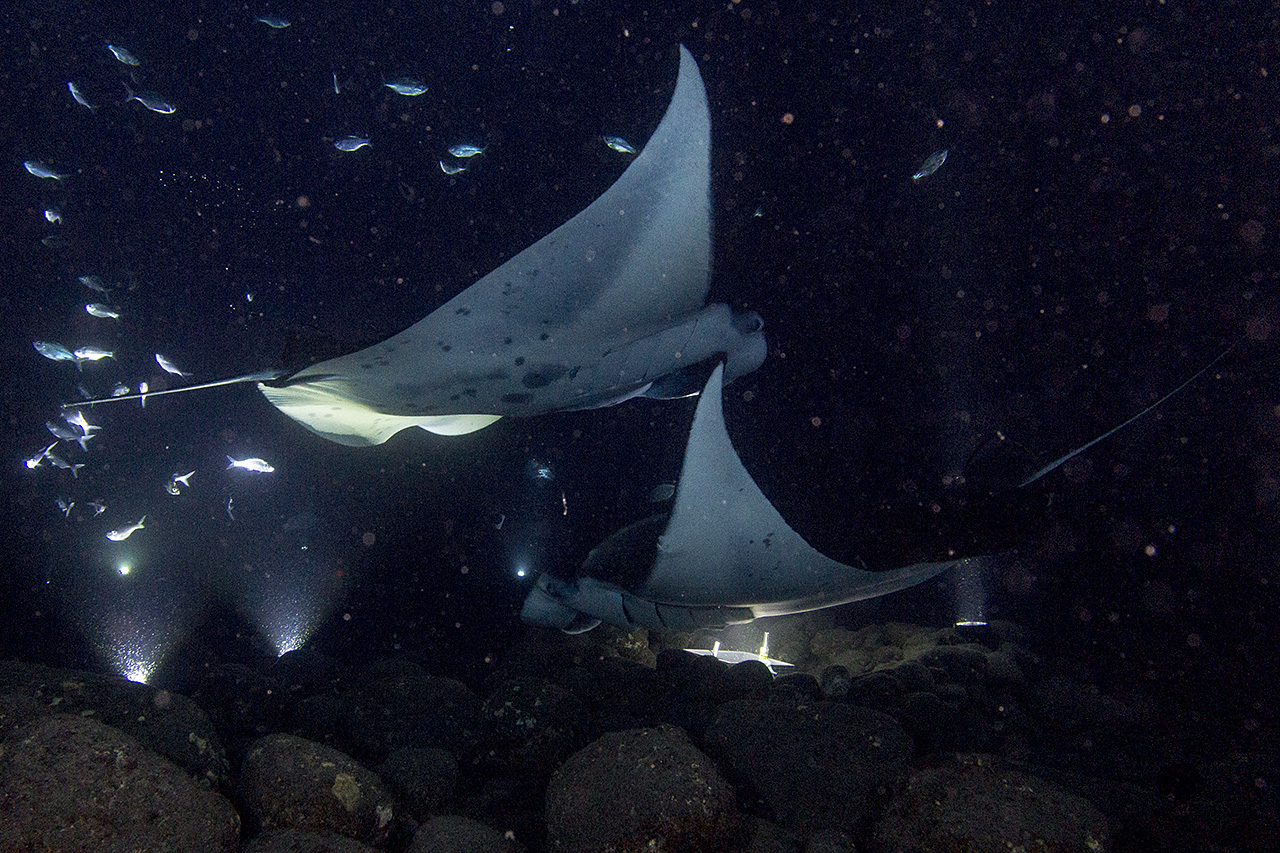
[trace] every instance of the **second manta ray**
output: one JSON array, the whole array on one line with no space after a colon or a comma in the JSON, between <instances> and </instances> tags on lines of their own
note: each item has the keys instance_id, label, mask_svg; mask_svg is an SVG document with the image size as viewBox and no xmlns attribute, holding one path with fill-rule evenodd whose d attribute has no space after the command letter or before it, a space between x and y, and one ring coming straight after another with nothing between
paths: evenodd
<instances>
[{"instance_id":1,"label":"second manta ray","mask_svg":"<svg viewBox=\"0 0 1280 853\"><path fill-rule=\"evenodd\" d=\"M603 621L623 629L694 630L748 622L756 618L804 612L876 597L911 587L964 561L922 563L890 571L870 572L840 563L819 553L788 525L752 480L734 450L724 425L722 398L724 367L718 364L702 392L694 416L673 509L625 527L591 551L578 575L570 579L543 573L527 597L520 616L528 623L575 633L589 630Z\"/></svg>"},{"instance_id":2,"label":"second manta ray","mask_svg":"<svg viewBox=\"0 0 1280 853\"><path fill-rule=\"evenodd\" d=\"M716 357L724 358L726 382L759 368L767 352L758 314L734 313L724 304L706 305L710 266L710 120L704 85L692 55L682 46L677 82L670 104L649 142L613 185L583 211L401 333L364 350L311 365L291 375L266 372L170 391L174 393L253 380L271 403L312 432L349 447L378 445L405 428L418 427L441 435L459 435L482 429L504 416L534 416L557 411L608 406L639 396L670 398L697 393L703 371L696 366Z\"/></svg>"}]
</instances>

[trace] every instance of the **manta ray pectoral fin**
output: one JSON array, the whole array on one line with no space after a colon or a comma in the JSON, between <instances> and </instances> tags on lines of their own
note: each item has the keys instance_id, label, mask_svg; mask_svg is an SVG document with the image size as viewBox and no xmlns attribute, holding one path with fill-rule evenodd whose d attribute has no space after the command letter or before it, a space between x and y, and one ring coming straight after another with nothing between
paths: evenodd
<instances>
[{"instance_id":1,"label":"manta ray pectoral fin","mask_svg":"<svg viewBox=\"0 0 1280 853\"><path fill-rule=\"evenodd\" d=\"M623 628L679 629L741 623L758 617L784 615L835 606L899 591L942 573L959 561L924 563L886 572L872 572L842 564L819 553L789 526L755 484L734 450L724 425L722 402L724 365L717 365L702 391L692 425L671 517L656 516L623 529L592 551L579 576L572 581L541 576L536 599L531 592L525 616L536 624L570 623L580 616L598 619Z\"/></svg>"},{"instance_id":2,"label":"manta ray pectoral fin","mask_svg":"<svg viewBox=\"0 0 1280 853\"><path fill-rule=\"evenodd\" d=\"M568 633L579 633L589 630L602 622L630 631L642 629L676 631L715 629L750 622L756 617L751 608L718 606L688 606L677 603L654 602L609 583L585 576L570 583L544 574L527 596L521 612L521 619L528 624L543 627L558 628Z\"/></svg>"},{"instance_id":3,"label":"manta ray pectoral fin","mask_svg":"<svg viewBox=\"0 0 1280 853\"><path fill-rule=\"evenodd\" d=\"M381 444L400 431L413 426L441 435L462 435L487 427L499 419L499 415L460 414L407 416L380 412L352 397L341 380L331 378L276 387L262 382L257 386L265 397L278 409L317 435L346 446L371 446Z\"/></svg>"}]
</instances>

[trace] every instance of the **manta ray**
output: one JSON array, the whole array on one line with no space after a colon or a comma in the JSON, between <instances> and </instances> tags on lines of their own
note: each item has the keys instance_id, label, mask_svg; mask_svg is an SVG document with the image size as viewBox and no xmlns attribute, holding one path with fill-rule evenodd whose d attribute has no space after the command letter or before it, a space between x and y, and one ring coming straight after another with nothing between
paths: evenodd
<instances>
[{"instance_id":1,"label":"manta ray","mask_svg":"<svg viewBox=\"0 0 1280 853\"><path fill-rule=\"evenodd\" d=\"M661 399L691 395L699 390L700 365L716 357L725 360L727 382L757 369L766 357L761 317L706 302L710 275L710 120L705 88L693 56L681 46L678 77L671 101L652 137L619 178L587 208L399 334L363 350L317 363L291 374L269 371L144 395L148 398L252 381L273 405L318 436L349 446L378 445L410 426L443 435L461 435L481 429L506 416L530 417L557 411L610 406L641 395ZM111 400L141 399L141 393Z\"/></svg>"},{"instance_id":2,"label":"manta ray","mask_svg":"<svg viewBox=\"0 0 1280 853\"><path fill-rule=\"evenodd\" d=\"M543 572L527 596L520 615L525 622L575 633L589 630L603 621L626 630L691 630L725 627L759 618L804 612L876 597L913 586L964 562L960 560L918 564L879 573L842 564L819 553L789 526L756 485L736 454L725 428L722 401L724 364L716 365L698 400L672 510L646 518L617 532L591 551L579 573L569 578Z\"/></svg>"}]
</instances>

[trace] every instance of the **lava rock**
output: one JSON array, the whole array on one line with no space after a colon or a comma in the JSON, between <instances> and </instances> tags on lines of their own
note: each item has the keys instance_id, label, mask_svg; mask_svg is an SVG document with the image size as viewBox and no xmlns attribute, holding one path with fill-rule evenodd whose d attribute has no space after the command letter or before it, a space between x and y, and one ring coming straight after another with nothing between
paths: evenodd
<instances>
[{"instance_id":1,"label":"lava rock","mask_svg":"<svg viewBox=\"0 0 1280 853\"><path fill-rule=\"evenodd\" d=\"M13 733L0 750L0 850L92 850L101 853L125 853L138 850L181 853L194 850L233 853L239 848L240 819L230 801L202 786L183 769L118 730L91 719L58 714Z\"/></svg>"},{"instance_id":2,"label":"lava rock","mask_svg":"<svg viewBox=\"0 0 1280 853\"><path fill-rule=\"evenodd\" d=\"M945 850L963 850L975 853L1006 853L1013 848L1061 853L1102 853L1110 848L1108 821L1091 803L1043 779L1006 767L992 756L958 755L953 765L923 769L912 776L874 831L874 849L883 853L934 853Z\"/></svg>"},{"instance_id":3,"label":"lava rock","mask_svg":"<svg viewBox=\"0 0 1280 853\"><path fill-rule=\"evenodd\" d=\"M424 820L452 800L458 781L458 765L452 754L443 749L409 747L393 752L377 769L378 775L417 820Z\"/></svg>"},{"instance_id":4,"label":"lava rock","mask_svg":"<svg viewBox=\"0 0 1280 853\"><path fill-rule=\"evenodd\" d=\"M734 793L708 757L695 748L681 729L665 726L606 734L572 756L551 778L546 799L548 848L555 853L597 853L606 849L615 853L669 850L684 853L719 853L739 848L745 826L734 808Z\"/></svg>"},{"instance_id":5,"label":"lava rock","mask_svg":"<svg viewBox=\"0 0 1280 853\"><path fill-rule=\"evenodd\" d=\"M376 775L339 751L292 735L271 735L256 741L249 749L241 769L240 797L255 827L265 831L284 827L327 830L374 845L386 840L393 815L391 799Z\"/></svg>"},{"instance_id":6,"label":"lava rock","mask_svg":"<svg viewBox=\"0 0 1280 853\"><path fill-rule=\"evenodd\" d=\"M492 827L463 816L435 816L419 827L406 853L519 853L524 849L514 839Z\"/></svg>"},{"instance_id":7,"label":"lava rock","mask_svg":"<svg viewBox=\"0 0 1280 853\"><path fill-rule=\"evenodd\" d=\"M808 832L831 828L856 834L877 805L883 789L889 789L905 776L913 745L900 724L887 714L841 702L824 701L798 704L739 699L721 705L705 736L705 747L749 796L762 805L763 816L793 831Z\"/></svg>"}]
</instances>

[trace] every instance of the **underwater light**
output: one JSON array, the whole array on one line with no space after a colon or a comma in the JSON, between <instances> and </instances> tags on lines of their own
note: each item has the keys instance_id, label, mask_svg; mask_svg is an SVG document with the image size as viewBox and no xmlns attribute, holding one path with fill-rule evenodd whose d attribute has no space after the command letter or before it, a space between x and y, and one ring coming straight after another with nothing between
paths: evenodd
<instances>
[{"instance_id":1,"label":"underwater light","mask_svg":"<svg viewBox=\"0 0 1280 853\"><path fill-rule=\"evenodd\" d=\"M954 589L955 627L982 627L988 624L986 611L988 595L988 564L986 558L976 558L961 561L953 570L955 584Z\"/></svg>"},{"instance_id":2,"label":"underwater light","mask_svg":"<svg viewBox=\"0 0 1280 853\"><path fill-rule=\"evenodd\" d=\"M109 660L114 671L128 680L146 684L181 637L181 615L177 610L164 606L153 609L151 601L118 602L102 614L93 627L98 651Z\"/></svg>"},{"instance_id":3,"label":"underwater light","mask_svg":"<svg viewBox=\"0 0 1280 853\"><path fill-rule=\"evenodd\" d=\"M117 571L120 575L125 576L129 575L132 570L131 564L127 561L122 561L117 566Z\"/></svg>"},{"instance_id":4,"label":"underwater light","mask_svg":"<svg viewBox=\"0 0 1280 853\"><path fill-rule=\"evenodd\" d=\"M736 650L723 649L720 640L715 640L712 649L685 648L684 651L703 656L709 656L733 665L748 661L760 661L773 673L776 667L793 667L792 663L770 657L768 643L769 633L765 632L758 651Z\"/></svg>"},{"instance_id":5,"label":"underwater light","mask_svg":"<svg viewBox=\"0 0 1280 853\"><path fill-rule=\"evenodd\" d=\"M159 658L148 655L146 651L140 648L123 645L111 651L116 671L126 679L137 683L146 684L154 672L159 662Z\"/></svg>"},{"instance_id":6,"label":"underwater light","mask_svg":"<svg viewBox=\"0 0 1280 853\"><path fill-rule=\"evenodd\" d=\"M264 566L244 579L237 597L244 612L255 627L270 643L277 656L302 648L329 615L341 591L341 572L336 570L338 563L325 548L314 544L305 552L297 552L266 570Z\"/></svg>"}]
</instances>

